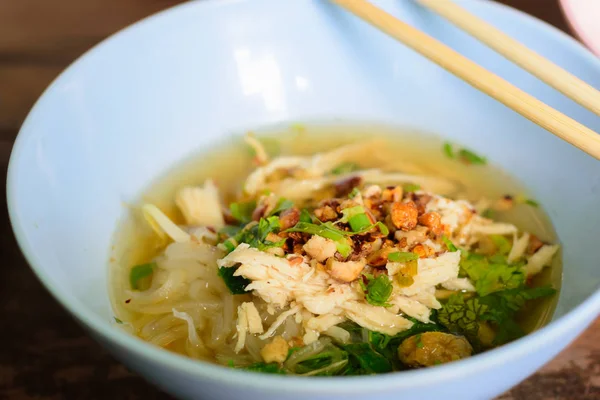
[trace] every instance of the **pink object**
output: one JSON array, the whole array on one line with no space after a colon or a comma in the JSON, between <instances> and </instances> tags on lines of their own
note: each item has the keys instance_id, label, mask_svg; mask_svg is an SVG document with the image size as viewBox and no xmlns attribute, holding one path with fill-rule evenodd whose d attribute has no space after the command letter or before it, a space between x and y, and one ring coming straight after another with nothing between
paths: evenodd
<instances>
[{"instance_id":1,"label":"pink object","mask_svg":"<svg viewBox=\"0 0 600 400\"><path fill-rule=\"evenodd\" d=\"M600 55L600 0L560 0L561 7L573 31L596 55Z\"/></svg>"}]
</instances>

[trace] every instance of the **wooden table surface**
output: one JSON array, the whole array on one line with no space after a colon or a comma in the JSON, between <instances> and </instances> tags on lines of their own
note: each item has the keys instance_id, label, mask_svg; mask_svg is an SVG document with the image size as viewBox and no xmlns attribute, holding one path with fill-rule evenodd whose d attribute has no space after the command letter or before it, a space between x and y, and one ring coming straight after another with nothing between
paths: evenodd
<instances>
[{"instance_id":1,"label":"wooden table surface","mask_svg":"<svg viewBox=\"0 0 600 400\"><path fill-rule=\"evenodd\" d=\"M30 270L19 251L9 225L5 204L0 217L0 250L4 263L0 270L0 399L170 399L110 356L82 330L45 290ZM83 52L117 30L145 16L183 1L180 0L0 0L0 166L5 173L12 143L24 118L38 96L56 75ZM518 399L600 399L600 318L572 345L540 371L499 398L503 400ZM501 2L530 13L566 31L568 27L555 0L502 0ZM6 204L4 192L0 200Z\"/></svg>"}]
</instances>

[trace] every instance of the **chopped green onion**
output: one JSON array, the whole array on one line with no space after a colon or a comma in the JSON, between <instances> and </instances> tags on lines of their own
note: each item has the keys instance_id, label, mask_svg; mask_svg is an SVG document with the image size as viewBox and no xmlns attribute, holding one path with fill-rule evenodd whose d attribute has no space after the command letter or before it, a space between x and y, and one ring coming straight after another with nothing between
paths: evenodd
<instances>
[{"instance_id":1,"label":"chopped green onion","mask_svg":"<svg viewBox=\"0 0 600 400\"><path fill-rule=\"evenodd\" d=\"M411 252L393 252L395 253L390 253L388 256L388 260L393 262L397 262L404 263L409 261L418 260L419 258L420 257L416 254Z\"/></svg>"},{"instance_id":2,"label":"chopped green onion","mask_svg":"<svg viewBox=\"0 0 600 400\"><path fill-rule=\"evenodd\" d=\"M477 165L485 165L487 162L486 158L483 157L478 155L471 151L466 149L461 149L458 153L458 157L464 162L468 164Z\"/></svg>"},{"instance_id":3,"label":"chopped green onion","mask_svg":"<svg viewBox=\"0 0 600 400\"><path fill-rule=\"evenodd\" d=\"M123 321L120 319L116 317L113 317L116 323L119 324L123 324Z\"/></svg>"},{"instance_id":4,"label":"chopped green onion","mask_svg":"<svg viewBox=\"0 0 600 400\"><path fill-rule=\"evenodd\" d=\"M359 206L350 207L342 210L341 212L343 215L342 220L341 218L340 222L348 222L348 220L352 217L356 215L363 214L365 213L365 210L363 206L357 205Z\"/></svg>"},{"instance_id":5,"label":"chopped green onion","mask_svg":"<svg viewBox=\"0 0 600 400\"><path fill-rule=\"evenodd\" d=\"M298 222L295 226L287 230L287 232L301 232L319 236L330 239L336 242L337 250L345 257L351 254L352 248L346 236L351 234L348 232L342 231L336 228L332 224L328 223L319 225L303 222Z\"/></svg>"},{"instance_id":6,"label":"chopped green onion","mask_svg":"<svg viewBox=\"0 0 600 400\"><path fill-rule=\"evenodd\" d=\"M223 244L229 254L231 252L236 249L236 245L234 244L232 239L229 239L224 242L223 243Z\"/></svg>"},{"instance_id":7,"label":"chopped green onion","mask_svg":"<svg viewBox=\"0 0 600 400\"><path fill-rule=\"evenodd\" d=\"M536 201L532 199L526 199L524 203L534 207L539 207L539 203Z\"/></svg>"},{"instance_id":8,"label":"chopped green onion","mask_svg":"<svg viewBox=\"0 0 600 400\"><path fill-rule=\"evenodd\" d=\"M447 236L443 235L442 238L442 240L450 252L456 252L458 249Z\"/></svg>"},{"instance_id":9,"label":"chopped green onion","mask_svg":"<svg viewBox=\"0 0 600 400\"><path fill-rule=\"evenodd\" d=\"M448 142L445 142L443 146L443 151L446 156L454 160L455 156L453 149L452 144Z\"/></svg>"},{"instance_id":10,"label":"chopped green onion","mask_svg":"<svg viewBox=\"0 0 600 400\"><path fill-rule=\"evenodd\" d=\"M358 214L353 216L349 218L348 222L352 231L357 232L355 231L360 231L370 226L371 226L371 222L368 216L364 213L360 214Z\"/></svg>"},{"instance_id":11,"label":"chopped green onion","mask_svg":"<svg viewBox=\"0 0 600 400\"><path fill-rule=\"evenodd\" d=\"M360 195L360 190L356 187L352 189L352 190L349 194L349 198L353 198L359 195Z\"/></svg>"},{"instance_id":12,"label":"chopped green onion","mask_svg":"<svg viewBox=\"0 0 600 400\"><path fill-rule=\"evenodd\" d=\"M360 167L358 164L351 162L346 162L339 165L332 170L331 173L335 175L340 175L350 173L360 169Z\"/></svg>"},{"instance_id":13,"label":"chopped green onion","mask_svg":"<svg viewBox=\"0 0 600 400\"><path fill-rule=\"evenodd\" d=\"M421 189L421 186L416 184L410 183L406 184L405 183L402 187L405 192L413 192L417 191Z\"/></svg>"},{"instance_id":14,"label":"chopped green onion","mask_svg":"<svg viewBox=\"0 0 600 400\"><path fill-rule=\"evenodd\" d=\"M143 264L135 266L131 269L130 274L130 285L133 290L140 290L140 280L147 277L151 276L155 267L156 267L156 263L146 263L148 264Z\"/></svg>"},{"instance_id":15,"label":"chopped green onion","mask_svg":"<svg viewBox=\"0 0 600 400\"><path fill-rule=\"evenodd\" d=\"M366 291L366 295L365 297L368 303L372 305L385 307L389 307L392 305L387 302L393 291L393 286L391 281L386 274L383 274L374 279L373 280L372 275L365 275L369 281L365 288L362 289ZM361 279L359 282L363 280Z\"/></svg>"}]
</instances>

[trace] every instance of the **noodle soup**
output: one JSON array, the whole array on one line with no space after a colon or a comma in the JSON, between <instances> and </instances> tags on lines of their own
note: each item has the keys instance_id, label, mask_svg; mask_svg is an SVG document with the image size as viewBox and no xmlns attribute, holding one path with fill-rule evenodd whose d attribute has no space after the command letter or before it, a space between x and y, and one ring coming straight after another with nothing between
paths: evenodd
<instances>
[{"instance_id":1,"label":"noodle soup","mask_svg":"<svg viewBox=\"0 0 600 400\"><path fill-rule=\"evenodd\" d=\"M118 231L111 275L111 296L118 325L150 343L190 357L254 371L301 375L355 375L381 373L431 366L457 360L509 342L543 325L551 316L560 282L560 262L553 228L537 203L514 181L473 152L423 134L400 132L384 126L314 126L273 130L238 138L171 171L145 194Z\"/></svg>"}]
</instances>

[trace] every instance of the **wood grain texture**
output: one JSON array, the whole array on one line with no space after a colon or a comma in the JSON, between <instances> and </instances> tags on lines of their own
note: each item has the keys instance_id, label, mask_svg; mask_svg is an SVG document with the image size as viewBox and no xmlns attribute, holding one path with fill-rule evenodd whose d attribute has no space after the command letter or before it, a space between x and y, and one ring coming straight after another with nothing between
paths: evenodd
<instances>
[{"instance_id":1,"label":"wood grain texture","mask_svg":"<svg viewBox=\"0 0 600 400\"><path fill-rule=\"evenodd\" d=\"M97 343L93 341L51 297L31 272L18 249L8 221L4 188L2 184L0 220L0 249L4 262L0 270L0 314L3 318L0 334L0 400L109 399L138 399L151 400L172 398L153 387L107 354ZM179 0L0 0L0 170L4 176L12 142L24 117L37 98L56 75L79 55L110 34L143 17L183 1ZM543 369L499 399L506 400L600 399L600 319L585 334ZM501 2L530 13L562 29L568 29L554 0L505 0Z\"/></svg>"}]
</instances>

